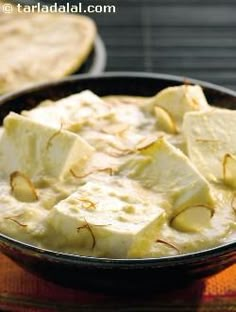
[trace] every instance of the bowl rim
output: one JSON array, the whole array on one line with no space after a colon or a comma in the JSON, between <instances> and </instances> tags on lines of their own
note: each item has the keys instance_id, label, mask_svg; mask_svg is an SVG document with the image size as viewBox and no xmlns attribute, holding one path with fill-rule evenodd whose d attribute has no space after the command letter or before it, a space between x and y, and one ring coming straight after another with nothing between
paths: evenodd
<instances>
[{"instance_id":1,"label":"bowl rim","mask_svg":"<svg viewBox=\"0 0 236 312\"><path fill-rule=\"evenodd\" d=\"M93 74L90 73L76 74L64 78L48 82L38 83L31 86L25 87L19 90L0 95L0 105L6 101L12 100L20 96L29 94L36 91L40 91L48 87L56 87L56 86L71 82L75 82L81 80L87 80L108 79L121 78L128 79L126 78L141 79L158 79L180 83L184 83L197 84L204 88L208 88L214 90L236 97L236 91L229 88L218 85L213 83L198 79L191 78L187 76L171 75L172 74L161 73L126 71L106 71L108 72Z\"/></svg>"},{"instance_id":2,"label":"bowl rim","mask_svg":"<svg viewBox=\"0 0 236 312\"><path fill-rule=\"evenodd\" d=\"M157 258L152 257L144 258L132 258L128 259L120 258L110 258L90 256L76 254L63 252L59 251L55 251L48 249L35 246L18 240L10 237L4 234L0 233L0 248L1 246L1 241L5 245L12 247L20 252L37 254L42 258L49 258L55 261L63 259L64 262L74 263L78 263L78 261L81 263L95 265L95 266L102 265L100 266L118 264L122 266L127 266L134 264L143 266L152 264L162 266L189 263L189 261L192 263L199 263L199 260L205 261L214 257L218 257L223 255L229 252L236 252L236 241L232 241L218 246L202 250L184 254L173 255L169 256L165 256Z\"/></svg>"},{"instance_id":3,"label":"bowl rim","mask_svg":"<svg viewBox=\"0 0 236 312\"><path fill-rule=\"evenodd\" d=\"M229 252L236 252L236 241L232 241L213 247L198 251L188 253L169 256L165 256L157 258L147 257L149 258L134 258L130 259L94 257L52 250L35 246L31 244L20 241L4 234L0 233L0 248L2 243L20 251L29 252L39 255L43 258L45 257L55 261L62 260L69 263L81 263L98 266L118 264L121 266L140 265L143 267L147 265L157 265L161 266L181 264L192 262L195 263L209 259L213 257L217 257ZM208 82L187 77L160 73L132 72L125 72L108 72L94 75L86 74L79 74L71 76L51 82L42 83L0 96L0 105L4 105L5 102L13 100L20 96L30 94L34 92L43 90L44 88L57 86L69 82L73 82L83 80L114 79L114 78L143 79L156 79L170 81L178 83L182 83L187 82L191 84L198 84L204 88L205 87L231 96L236 97L236 91Z\"/></svg>"}]
</instances>

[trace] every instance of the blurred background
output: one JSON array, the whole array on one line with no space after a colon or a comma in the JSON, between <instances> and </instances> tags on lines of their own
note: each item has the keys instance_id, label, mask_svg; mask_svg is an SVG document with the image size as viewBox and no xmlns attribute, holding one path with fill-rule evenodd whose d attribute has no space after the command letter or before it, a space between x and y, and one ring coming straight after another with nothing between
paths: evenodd
<instances>
[{"instance_id":1,"label":"blurred background","mask_svg":"<svg viewBox=\"0 0 236 312\"><path fill-rule=\"evenodd\" d=\"M95 19L108 50L108 59L107 70L130 70L159 72L187 76L209 81L236 89L236 0L118 0L114 1L117 7L117 13L112 15L90 15ZM96 1L100 3L112 3L112 1ZM95 1L85 1L94 3Z\"/></svg>"},{"instance_id":2,"label":"blurred background","mask_svg":"<svg viewBox=\"0 0 236 312\"><path fill-rule=\"evenodd\" d=\"M225 86L236 90L236 0L111 0L107 1L99 0L81 0L83 4L103 5L112 4L116 6L116 14L89 14L96 22L101 36L106 45L108 56L106 71L134 71L157 72L172 74L201 79ZM79 0L73 0L70 4L78 4ZM65 4L68 0L58 1L59 4ZM28 4L31 1L23 1ZM56 1L47 1L51 3Z\"/></svg>"}]
</instances>

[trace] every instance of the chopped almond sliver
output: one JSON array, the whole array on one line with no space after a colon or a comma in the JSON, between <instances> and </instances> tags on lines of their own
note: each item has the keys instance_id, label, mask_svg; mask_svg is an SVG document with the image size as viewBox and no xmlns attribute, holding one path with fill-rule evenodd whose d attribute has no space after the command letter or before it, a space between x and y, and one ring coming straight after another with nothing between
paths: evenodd
<instances>
[{"instance_id":1,"label":"chopped almond sliver","mask_svg":"<svg viewBox=\"0 0 236 312\"><path fill-rule=\"evenodd\" d=\"M158 125L160 128L162 130L168 133L175 134L178 132L177 129L176 124L173 118L169 112L163 108L158 106L157 106L153 109L155 110L155 114L157 121Z\"/></svg>"},{"instance_id":2,"label":"chopped almond sliver","mask_svg":"<svg viewBox=\"0 0 236 312\"><path fill-rule=\"evenodd\" d=\"M128 130L129 126L130 125L124 124L117 124L113 125L107 126L102 129L102 133L103 132L108 134L119 135L123 133L127 130Z\"/></svg>"},{"instance_id":3,"label":"chopped almond sliver","mask_svg":"<svg viewBox=\"0 0 236 312\"><path fill-rule=\"evenodd\" d=\"M152 136L148 136L141 140L136 146L136 150L140 151L145 149L149 147L156 142L158 138L157 137L156 135L150 135Z\"/></svg>"},{"instance_id":4,"label":"chopped almond sliver","mask_svg":"<svg viewBox=\"0 0 236 312\"><path fill-rule=\"evenodd\" d=\"M228 153L226 154L225 154L222 162L223 168L223 179L224 183L234 188L236 188L236 157L233 155Z\"/></svg>"},{"instance_id":5,"label":"chopped almond sliver","mask_svg":"<svg viewBox=\"0 0 236 312\"><path fill-rule=\"evenodd\" d=\"M233 197L231 201L231 206L234 212L236 213L236 195L234 192Z\"/></svg>"},{"instance_id":6,"label":"chopped almond sliver","mask_svg":"<svg viewBox=\"0 0 236 312\"><path fill-rule=\"evenodd\" d=\"M10 176L10 184L12 193L17 200L24 202L33 202L38 200L38 196L35 188L33 184L29 178L24 174L18 171L14 171Z\"/></svg>"},{"instance_id":7,"label":"chopped almond sliver","mask_svg":"<svg viewBox=\"0 0 236 312\"><path fill-rule=\"evenodd\" d=\"M214 213L213 208L205 205L198 205L200 206L195 206L189 207L182 211L176 216L175 216L171 222L171 226L175 228L177 230L183 232L199 232L204 228L208 227L210 223L210 221Z\"/></svg>"},{"instance_id":8,"label":"chopped almond sliver","mask_svg":"<svg viewBox=\"0 0 236 312\"><path fill-rule=\"evenodd\" d=\"M111 177L114 173L114 172L116 169L111 167L108 167L104 168L93 168L95 169L82 175L79 175L74 172L72 168L70 171L70 173L71 173L73 177L80 179L85 178L90 175L95 173L104 172L108 173Z\"/></svg>"}]
</instances>

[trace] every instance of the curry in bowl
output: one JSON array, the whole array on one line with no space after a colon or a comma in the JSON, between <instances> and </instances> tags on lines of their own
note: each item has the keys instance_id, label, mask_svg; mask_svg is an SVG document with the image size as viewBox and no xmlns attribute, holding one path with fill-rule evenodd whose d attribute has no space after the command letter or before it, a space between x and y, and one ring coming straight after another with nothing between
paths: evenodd
<instances>
[{"instance_id":1,"label":"curry in bowl","mask_svg":"<svg viewBox=\"0 0 236 312\"><path fill-rule=\"evenodd\" d=\"M155 258L171 255L183 254L206 249L236 240L236 111L209 106L200 85L183 85L164 89L152 97L108 96L101 98L87 90L56 101L46 100L32 110L22 111L21 114L11 113L5 118L1 129L0 160L1 173L0 220L0 231L4 234L39 247L74 254L110 258Z\"/></svg>"}]
</instances>

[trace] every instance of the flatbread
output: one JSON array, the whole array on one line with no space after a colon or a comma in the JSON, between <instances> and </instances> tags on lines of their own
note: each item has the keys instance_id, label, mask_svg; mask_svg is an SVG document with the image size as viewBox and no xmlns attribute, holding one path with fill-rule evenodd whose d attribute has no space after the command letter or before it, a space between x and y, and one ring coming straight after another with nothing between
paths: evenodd
<instances>
[{"instance_id":1,"label":"flatbread","mask_svg":"<svg viewBox=\"0 0 236 312\"><path fill-rule=\"evenodd\" d=\"M96 27L93 21L89 18L84 16L68 14L50 13L46 14L40 13L17 13L5 14L0 11L0 76L0 94L16 90L34 83L56 80L76 71L82 64L88 56L91 51L96 35Z\"/></svg>"}]
</instances>

